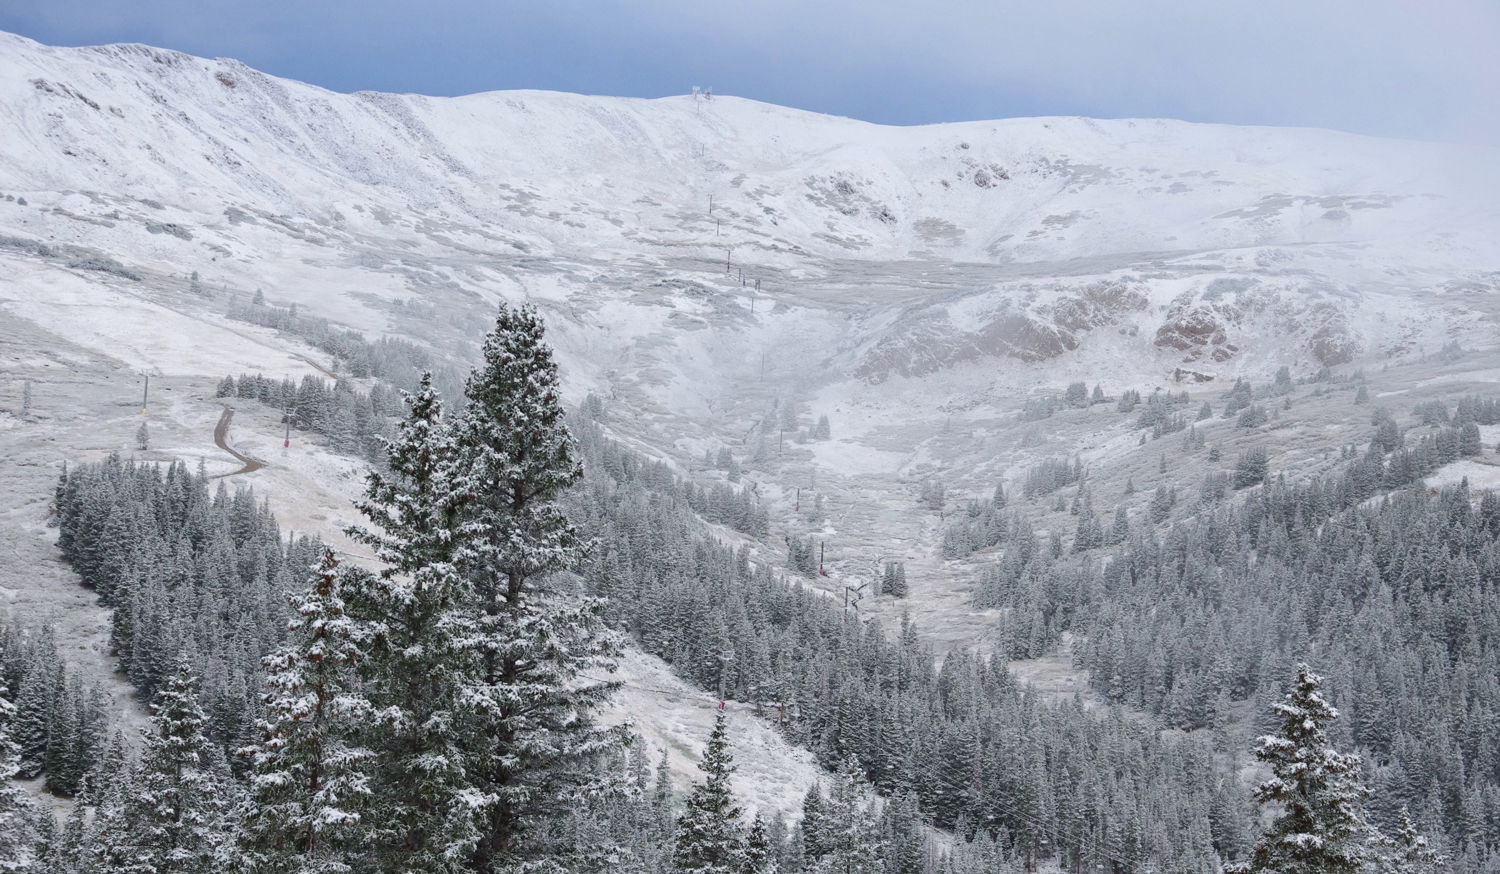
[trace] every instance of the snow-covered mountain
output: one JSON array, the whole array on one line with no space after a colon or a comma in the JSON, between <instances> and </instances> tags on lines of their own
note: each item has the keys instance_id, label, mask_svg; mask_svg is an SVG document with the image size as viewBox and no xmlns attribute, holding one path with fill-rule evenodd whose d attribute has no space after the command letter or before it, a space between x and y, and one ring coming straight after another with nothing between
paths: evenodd
<instances>
[{"instance_id":1,"label":"snow-covered mountain","mask_svg":"<svg viewBox=\"0 0 1500 874\"><path fill-rule=\"evenodd\" d=\"M345 95L265 75L232 60L207 60L138 45L59 49L0 34L0 190L27 198L0 204L0 229L16 237L82 245L168 275L198 269L209 281L266 292L368 330L389 327L379 311L408 296L441 306L499 294L553 300L574 316L578 349L618 351L669 323L710 328L697 353L754 334L762 347L780 342L777 314L794 313L802 329L817 328L821 376L873 382L973 365L990 372L1020 363L1064 361L1082 370L1127 365L1142 378L1162 378L1180 367L1200 380L1288 363L1312 368L1441 344L1471 328L1468 297L1497 287L1496 155L1491 151L1367 138L1324 131L1198 125L1162 120L1025 119L906 128L883 127L727 97L645 100L506 91L451 99L363 92ZM762 284L763 303L752 320L739 269Z\"/></svg>"},{"instance_id":2,"label":"snow-covered mountain","mask_svg":"<svg viewBox=\"0 0 1500 874\"><path fill-rule=\"evenodd\" d=\"M399 335L461 364L499 299L535 301L544 311L573 401L592 390L607 399L612 433L702 480L725 476L700 460L729 447L774 523L761 555L779 561L779 535L815 535L828 549L829 576L809 581L836 594L894 557L910 565L912 598L864 604L874 616L909 611L939 644L983 641L998 617L970 606L975 565L943 560L938 548L947 519L916 497L919 480L941 480L957 502L1018 481L1037 459L1076 454L1090 465L1093 494L1139 516L1149 490L1201 477L1202 456L1147 442L1134 418L1092 407L1033 423L1017 415L1026 399L1082 380L1110 394L1172 386L1216 399L1230 378L1392 368L1375 397L1494 383L1500 338L1500 154L1487 149L1382 140L1324 131L1199 125L1161 120L1024 119L894 129L721 96L643 100L507 91L456 98L329 92L244 67L136 45L56 49L0 32L0 462L0 536L22 562L0 576L0 598L59 623L74 660L109 674L108 621L56 562L44 506L60 463L130 448L141 419L137 370L152 374L152 457L200 459L226 475L237 469L214 444L214 381L228 373L315 374L337 365L297 338L226 318L226 305L256 292L372 336ZM269 496L284 526L337 539L360 466L309 439L285 450L276 413L244 404L232 440L268 466L237 478ZM1273 444L1277 472L1327 470L1330 448L1357 439L1369 412L1309 387L1294 409L1260 432L1218 418L1195 425L1216 447ZM713 702L652 714L669 747L701 734ZM1083 687L1065 655L1024 666L1017 674L1068 695ZM792 805L816 769L782 749L773 767L799 782L767 791L766 804ZM795 445L780 426L790 405L802 427L828 414L834 439ZM667 681L660 665L632 660L630 676L652 695ZM1065 509L1032 502L1039 532L1074 524ZM1460 363L1430 354L1453 343L1482 354ZM23 411L21 383L35 384L34 403Z\"/></svg>"}]
</instances>

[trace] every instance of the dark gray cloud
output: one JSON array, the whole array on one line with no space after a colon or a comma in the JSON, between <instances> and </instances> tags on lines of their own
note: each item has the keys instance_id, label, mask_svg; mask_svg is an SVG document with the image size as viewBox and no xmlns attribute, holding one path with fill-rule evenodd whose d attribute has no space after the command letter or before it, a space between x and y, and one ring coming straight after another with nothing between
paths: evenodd
<instances>
[{"instance_id":1,"label":"dark gray cloud","mask_svg":"<svg viewBox=\"0 0 1500 874\"><path fill-rule=\"evenodd\" d=\"M693 84L782 104L897 124L1044 114L1186 118L1200 121L1319 126L1386 135L1496 142L1500 137L1500 4L1487 0L1059 0L1049 2L686 0L429 0L420 3L389 0L236 0L0 0L0 27L47 42L71 44L137 40L203 55L236 57L270 72L341 90L369 89L449 94L508 88L539 88L637 96L683 93Z\"/></svg>"}]
</instances>

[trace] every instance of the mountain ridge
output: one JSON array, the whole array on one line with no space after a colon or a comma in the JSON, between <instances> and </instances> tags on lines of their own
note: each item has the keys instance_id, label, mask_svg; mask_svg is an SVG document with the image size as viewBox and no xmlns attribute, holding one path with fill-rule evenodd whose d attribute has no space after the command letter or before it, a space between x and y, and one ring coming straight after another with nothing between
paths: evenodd
<instances>
[{"instance_id":1,"label":"mountain ridge","mask_svg":"<svg viewBox=\"0 0 1500 874\"><path fill-rule=\"evenodd\" d=\"M1223 379L1265 369L1246 349L1274 340L1280 358L1313 370L1471 339L1477 318L1446 283L1495 289L1500 216L1488 198L1495 151L1318 130L1227 126L1163 120L1036 118L893 127L729 97L616 98L533 91L496 91L456 97L337 92L269 75L227 58L210 60L136 44L54 49L8 33L0 63L0 121L33 134L1 145L0 190L24 192L36 211L0 210L0 227L21 237L93 247L167 273L201 270L242 289L277 280L272 296L366 330L390 330L392 305L407 298L454 310L517 293L568 311L582 348L600 342L602 326L576 317L625 305L639 318L667 303L679 318L699 318L693 293L643 294L638 288L708 289L718 309L707 323L763 346L785 336L773 318L715 320L731 307L749 316L754 280L782 312L835 325L857 300L856 332L822 354L840 378L874 382L997 364L1017 387L1034 381L1026 365L1090 357L1104 343L1141 378ZM301 285L330 279L361 287L360 297ZM641 323L625 343L658 333Z\"/></svg>"}]
</instances>

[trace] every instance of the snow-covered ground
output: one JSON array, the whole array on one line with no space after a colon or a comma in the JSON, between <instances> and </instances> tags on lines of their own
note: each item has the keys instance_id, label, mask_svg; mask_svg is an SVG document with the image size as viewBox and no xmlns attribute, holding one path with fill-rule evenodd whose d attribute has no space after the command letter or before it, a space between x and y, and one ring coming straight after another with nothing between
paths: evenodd
<instances>
[{"instance_id":1,"label":"snow-covered ground","mask_svg":"<svg viewBox=\"0 0 1500 874\"><path fill-rule=\"evenodd\" d=\"M621 659L616 673L608 677L624 684L606 721L627 722L653 747L656 756L666 752L675 790L684 791L693 782L703 779L697 767L720 706L714 695L692 688L676 676L661 659L632 650ZM731 782L736 795L748 811L791 816L798 812L807 789L824 776L810 752L790 746L775 726L775 713L756 714L752 706L730 701L726 704L737 770Z\"/></svg>"},{"instance_id":2,"label":"snow-covered ground","mask_svg":"<svg viewBox=\"0 0 1500 874\"><path fill-rule=\"evenodd\" d=\"M1426 485L1432 488L1440 488L1454 486L1465 480L1472 491L1500 490L1500 462L1491 457L1482 461L1466 459L1453 462L1442 467L1425 480Z\"/></svg>"}]
</instances>

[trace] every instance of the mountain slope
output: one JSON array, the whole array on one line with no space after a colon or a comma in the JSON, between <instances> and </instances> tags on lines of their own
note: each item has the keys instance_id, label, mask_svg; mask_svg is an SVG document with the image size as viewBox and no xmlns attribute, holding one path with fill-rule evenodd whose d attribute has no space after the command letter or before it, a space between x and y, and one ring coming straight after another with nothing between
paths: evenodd
<instances>
[{"instance_id":1,"label":"mountain slope","mask_svg":"<svg viewBox=\"0 0 1500 874\"><path fill-rule=\"evenodd\" d=\"M724 256L749 270L772 298L817 316L852 305L861 312L835 362L842 375L873 381L999 356L1034 361L1058 358L1104 327L1163 374L1179 363L1205 374L1235 372L1247 348L1280 337L1305 364L1336 364L1422 342L1437 342L1429 309L1462 318L1449 283L1493 288L1495 211L1488 197L1496 163L1491 152L1317 131L1227 127L1155 120L1029 119L892 129L725 97L640 100L534 92L500 92L448 99L369 93L342 95L259 73L231 60L210 61L133 44L60 50L0 35L0 123L23 134L5 140L0 189L26 195L33 210L4 209L0 225L20 234L125 253L169 272L198 269L249 285L318 282L318 275L277 276L278 269L333 268L378 296L433 295L432 287L563 297L585 306L599 270L631 269L626 284L694 273ZM348 302L281 286L280 296L349 320ZM575 265L554 282L523 273L539 257ZM886 289L871 272L897 280Z\"/></svg>"}]
</instances>

